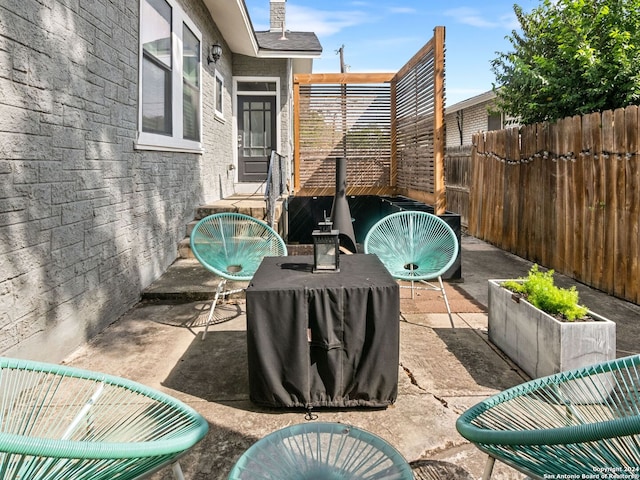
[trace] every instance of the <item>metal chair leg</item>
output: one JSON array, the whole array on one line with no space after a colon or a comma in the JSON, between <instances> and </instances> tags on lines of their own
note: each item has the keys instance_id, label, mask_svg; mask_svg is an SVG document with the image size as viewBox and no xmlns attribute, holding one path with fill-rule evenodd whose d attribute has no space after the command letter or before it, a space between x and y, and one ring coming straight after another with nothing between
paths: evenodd
<instances>
[{"instance_id":1,"label":"metal chair leg","mask_svg":"<svg viewBox=\"0 0 640 480\"><path fill-rule=\"evenodd\" d=\"M185 480L185 478L182 471L179 463L177 462L176 462L172 464L172 469L173 475L175 480Z\"/></svg>"},{"instance_id":2,"label":"metal chair leg","mask_svg":"<svg viewBox=\"0 0 640 480\"><path fill-rule=\"evenodd\" d=\"M227 280L223 278L219 283L217 287L214 299L211 305L210 310L205 329L203 333L202 340L204 340L206 336L209 326L210 325L220 296L223 295L224 288L226 284Z\"/></svg>"},{"instance_id":3,"label":"metal chair leg","mask_svg":"<svg viewBox=\"0 0 640 480\"><path fill-rule=\"evenodd\" d=\"M431 283L424 280L420 280L420 283L426 285L425 289L435 291L440 291L444 300L445 304L452 328L454 328L454 324L452 314L446 293L443 282L441 276L438 276L439 286L434 283ZM412 283L412 299L413 297L413 281Z\"/></svg>"},{"instance_id":4,"label":"metal chair leg","mask_svg":"<svg viewBox=\"0 0 640 480\"><path fill-rule=\"evenodd\" d=\"M451 310L450 307L444 286L441 276L438 277L440 287L447 310L452 328L454 327Z\"/></svg>"},{"instance_id":5,"label":"metal chair leg","mask_svg":"<svg viewBox=\"0 0 640 480\"><path fill-rule=\"evenodd\" d=\"M488 456L487 463L485 464L485 468L483 473L482 480L489 480L491 476L495 461L495 458L491 456Z\"/></svg>"}]
</instances>

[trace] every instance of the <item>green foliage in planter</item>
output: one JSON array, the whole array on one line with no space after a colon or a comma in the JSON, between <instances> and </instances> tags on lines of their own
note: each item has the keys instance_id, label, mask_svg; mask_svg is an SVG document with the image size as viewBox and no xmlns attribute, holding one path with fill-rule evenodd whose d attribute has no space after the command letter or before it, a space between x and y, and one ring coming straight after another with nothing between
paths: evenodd
<instances>
[{"instance_id":1,"label":"green foliage in planter","mask_svg":"<svg viewBox=\"0 0 640 480\"><path fill-rule=\"evenodd\" d=\"M529 272L527 277L516 280L509 280L502 283L502 286L513 292L521 294L534 306L551 315L560 316L568 321L572 321L580 319L586 316L588 311L586 307L579 305L578 293L575 286L568 289L557 287L554 283L553 275L555 271L551 270L544 272L539 270L538 265L534 265Z\"/></svg>"}]
</instances>

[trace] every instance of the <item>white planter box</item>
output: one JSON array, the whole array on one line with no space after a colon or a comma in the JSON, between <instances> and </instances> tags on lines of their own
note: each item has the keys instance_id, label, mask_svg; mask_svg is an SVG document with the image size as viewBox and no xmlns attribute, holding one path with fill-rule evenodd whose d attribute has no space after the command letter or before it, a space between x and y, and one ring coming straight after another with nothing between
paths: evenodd
<instances>
[{"instance_id":1,"label":"white planter box","mask_svg":"<svg viewBox=\"0 0 640 480\"><path fill-rule=\"evenodd\" d=\"M499 285L506 280L489 280L488 304L489 308L488 321L489 340L499 348L515 363L532 378L537 378L568 370L615 359L616 353L616 327L615 323L592 312L588 314L598 321L561 322L535 307L525 300L517 298L508 290Z\"/></svg>"}]
</instances>

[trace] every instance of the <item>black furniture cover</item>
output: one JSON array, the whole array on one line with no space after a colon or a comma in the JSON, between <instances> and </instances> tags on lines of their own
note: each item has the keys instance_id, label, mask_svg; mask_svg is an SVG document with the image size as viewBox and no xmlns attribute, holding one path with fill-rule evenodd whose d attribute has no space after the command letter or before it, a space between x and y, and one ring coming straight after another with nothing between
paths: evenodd
<instances>
[{"instance_id":1,"label":"black furniture cover","mask_svg":"<svg viewBox=\"0 0 640 480\"><path fill-rule=\"evenodd\" d=\"M274 407L385 407L394 402L397 396L399 357L399 286L375 255L341 255L339 273L312 273L313 256L268 257L264 259L246 291L247 329L250 399L257 404Z\"/></svg>"}]
</instances>

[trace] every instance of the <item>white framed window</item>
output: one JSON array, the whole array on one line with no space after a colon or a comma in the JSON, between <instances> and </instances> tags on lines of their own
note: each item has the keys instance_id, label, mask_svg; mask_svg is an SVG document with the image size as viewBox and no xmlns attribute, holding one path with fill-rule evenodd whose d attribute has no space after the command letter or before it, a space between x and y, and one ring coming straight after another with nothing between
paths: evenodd
<instances>
[{"instance_id":1,"label":"white framed window","mask_svg":"<svg viewBox=\"0 0 640 480\"><path fill-rule=\"evenodd\" d=\"M201 111L202 96L201 81L201 54L202 34L174 0L140 0L140 46L138 136L135 147L139 149L196 152L202 152L201 137L202 116Z\"/></svg>"},{"instance_id":2,"label":"white framed window","mask_svg":"<svg viewBox=\"0 0 640 480\"><path fill-rule=\"evenodd\" d=\"M496 113L490 112L488 116L488 123L487 130L489 131L500 130L503 128L503 124L502 117L501 113Z\"/></svg>"},{"instance_id":3,"label":"white framed window","mask_svg":"<svg viewBox=\"0 0 640 480\"><path fill-rule=\"evenodd\" d=\"M224 92L224 79L220 73L216 69L215 76L215 88L214 92L215 102L215 116L223 120L224 116L223 104Z\"/></svg>"}]
</instances>

